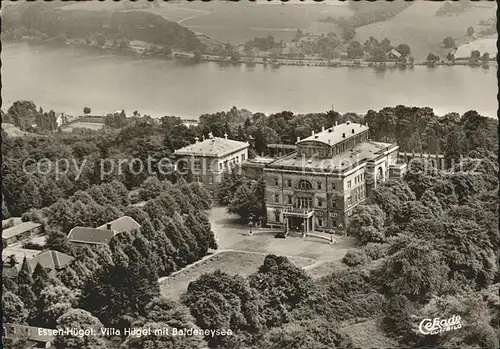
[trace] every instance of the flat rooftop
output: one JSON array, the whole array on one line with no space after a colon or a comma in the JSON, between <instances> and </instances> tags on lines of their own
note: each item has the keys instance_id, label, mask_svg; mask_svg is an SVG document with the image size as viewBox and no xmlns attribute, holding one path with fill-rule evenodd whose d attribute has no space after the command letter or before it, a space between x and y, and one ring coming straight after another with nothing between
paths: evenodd
<instances>
[{"instance_id":1,"label":"flat rooftop","mask_svg":"<svg viewBox=\"0 0 500 349\"><path fill-rule=\"evenodd\" d=\"M176 155L195 156L220 157L249 147L249 143L217 137L214 137L199 141L177 150L173 153Z\"/></svg>"},{"instance_id":2,"label":"flat rooftop","mask_svg":"<svg viewBox=\"0 0 500 349\"><path fill-rule=\"evenodd\" d=\"M12 227L3 230L2 234L2 238L4 239L8 239L41 226L41 224L32 222L22 222L22 223L15 225Z\"/></svg>"},{"instance_id":3,"label":"flat rooftop","mask_svg":"<svg viewBox=\"0 0 500 349\"><path fill-rule=\"evenodd\" d=\"M351 138L358 135L363 132L369 130L368 126L357 123L353 123L348 121L348 122L333 126L320 132L314 134L297 142L296 144L299 145L302 143L311 141L320 142L332 146L336 144Z\"/></svg>"},{"instance_id":4,"label":"flat rooftop","mask_svg":"<svg viewBox=\"0 0 500 349\"><path fill-rule=\"evenodd\" d=\"M392 148L397 147L395 144L370 141L366 141L357 145L351 150L346 151L329 158L312 157L308 158L300 156L296 153L291 154L288 156L278 159L265 167L271 169L284 169L288 168L295 171L302 170L321 173L322 172L342 172L348 169L354 165L366 161L374 160L385 152Z\"/></svg>"}]
</instances>

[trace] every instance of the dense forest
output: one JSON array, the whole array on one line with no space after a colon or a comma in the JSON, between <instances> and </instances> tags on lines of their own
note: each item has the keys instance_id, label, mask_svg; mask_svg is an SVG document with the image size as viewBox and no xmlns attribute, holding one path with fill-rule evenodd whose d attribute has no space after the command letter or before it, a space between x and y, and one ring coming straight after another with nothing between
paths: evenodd
<instances>
[{"instance_id":1,"label":"dense forest","mask_svg":"<svg viewBox=\"0 0 500 349\"><path fill-rule=\"evenodd\" d=\"M204 49L196 36L192 31L173 22L169 22L162 17L145 11L118 11L112 12L102 11L64 10L60 8L60 4L43 2L31 3L27 2L5 7L2 14L2 37L7 38L18 39L27 36L45 39L55 39L61 41L67 39L86 39L98 42L106 40L138 40L170 48L191 51Z\"/></svg>"},{"instance_id":2,"label":"dense forest","mask_svg":"<svg viewBox=\"0 0 500 349\"><path fill-rule=\"evenodd\" d=\"M177 337L169 336L118 337L114 336L56 337L56 348L232 348L254 349L261 348L350 348L354 343L340 329L348 324L382 318L385 334L404 346L448 346L497 348L499 331L498 210L498 122L470 111L461 115L452 113L439 117L429 108L397 106L369 112L364 116L351 113L342 115L334 111L297 115L288 111L267 115L234 108L228 111L202 115L198 127L188 127L177 117L164 117L157 123L148 117L111 115L102 131L78 130L67 133L36 127L33 135L25 137L3 137L3 217L16 216L42 223L48 236L45 247L72 255L76 259L55 276L38 267L31 273L25 260L18 273L15 268L4 274L3 306L6 321L53 328L62 327L88 328L115 327L231 329L234 335ZM162 174L158 167L159 159L171 157L174 150L193 142L195 137L211 133L250 142L252 155L266 154L268 143L294 143L297 137L308 137L311 132L346 120L369 123L372 139L398 143L402 149L444 153L448 161L457 160L453 171L442 172L430 170L416 162L402 180L389 182L376 188L367 202L356 208L347 229L359 245L345 255L343 268L332 270L328 276L315 280L284 257L269 255L257 272L247 277L237 277L218 271L204 275L190 285L179 303L160 297L158 279L202 258L218 245L205 212L213 200L204 187L185 178ZM228 174L221 185L218 199L229 206L230 211L250 220L262 215L264 182ZM123 215L132 216L141 226L141 230L114 236L109 245L93 249L72 247L66 237L69 229L77 225L94 227ZM461 330L441 336L423 336L414 330L423 317L441 317L449 313L478 321L465 322ZM128 167L121 174L96 166L100 162L134 158L152 160L152 172L138 174ZM22 123L25 117L37 119L39 109L33 102L18 102L2 116ZM73 159L58 176L49 171L61 159ZM22 342L8 344L12 348L22 348ZM480 159L479 166L465 157Z\"/></svg>"}]
</instances>

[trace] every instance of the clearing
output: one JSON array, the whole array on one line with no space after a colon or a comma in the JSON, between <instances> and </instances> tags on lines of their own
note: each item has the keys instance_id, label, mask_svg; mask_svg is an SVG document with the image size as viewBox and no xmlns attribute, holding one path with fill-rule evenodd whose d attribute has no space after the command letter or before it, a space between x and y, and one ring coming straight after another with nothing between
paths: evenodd
<instances>
[{"instance_id":1,"label":"clearing","mask_svg":"<svg viewBox=\"0 0 500 349\"><path fill-rule=\"evenodd\" d=\"M359 348L395 348L399 345L395 340L388 338L383 331L381 319L374 319L358 323L341 328L341 332L349 335L353 341L354 347Z\"/></svg>"},{"instance_id":2,"label":"clearing","mask_svg":"<svg viewBox=\"0 0 500 349\"><path fill-rule=\"evenodd\" d=\"M362 43L371 36L375 37L379 41L386 37L390 40L392 45L405 44L409 45L411 49L411 53L417 61L425 60L430 51L441 56L445 56L451 49L444 48L442 44L444 38L450 36L455 39L457 45L467 42L466 31L469 26L473 26L476 30L480 30L479 21L486 20L494 15L495 8L475 6L462 13L457 15L440 17L435 15L436 11L442 6L443 2L417 1L406 9L394 17L384 22L379 22L357 28L355 40L359 41Z\"/></svg>"}]
</instances>

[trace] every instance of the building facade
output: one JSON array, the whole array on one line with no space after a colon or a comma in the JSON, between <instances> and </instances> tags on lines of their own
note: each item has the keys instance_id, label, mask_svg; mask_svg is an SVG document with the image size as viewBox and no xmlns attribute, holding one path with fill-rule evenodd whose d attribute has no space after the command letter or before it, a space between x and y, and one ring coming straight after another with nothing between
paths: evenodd
<instances>
[{"instance_id":1,"label":"building facade","mask_svg":"<svg viewBox=\"0 0 500 349\"><path fill-rule=\"evenodd\" d=\"M228 139L226 134L223 139L209 134L208 138L202 140L196 139L195 143L175 151L174 154L176 158L176 171L182 175L192 175L192 180L202 183L212 189L214 189L216 184L221 181L223 173L230 171L239 166L248 159L248 151L249 143Z\"/></svg>"},{"instance_id":2,"label":"building facade","mask_svg":"<svg viewBox=\"0 0 500 349\"><path fill-rule=\"evenodd\" d=\"M265 166L263 171L266 182L266 204L268 225L284 227L287 232L296 230L307 234L310 230L344 232L348 219L354 208L365 200L368 193L380 183L385 181L390 177L402 177L406 168L406 164L398 162L398 146L394 144L370 141L368 125L347 122L322 131L302 140L297 139L295 152L287 156L279 158Z\"/></svg>"}]
</instances>

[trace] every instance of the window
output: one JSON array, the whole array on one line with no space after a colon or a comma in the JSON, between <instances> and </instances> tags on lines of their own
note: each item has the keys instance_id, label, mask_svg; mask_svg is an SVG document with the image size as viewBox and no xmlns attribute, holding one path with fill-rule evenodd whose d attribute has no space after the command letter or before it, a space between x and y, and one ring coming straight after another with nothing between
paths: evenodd
<instances>
[{"instance_id":1,"label":"window","mask_svg":"<svg viewBox=\"0 0 500 349\"><path fill-rule=\"evenodd\" d=\"M223 166L223 164L221 163L219 163L219 169L222 170Z\"/></svg>"},{"instance_id":2,"label":"window","mask_svg":"<svg viewBox=\"0 0 500 349\"><path fill-rule=\"evenodd\" d=\"M291 180L287 180L287 187L291 187L292 185L292 181Z\"/></svg>"},{"instance_id":3,"label":"window","mask_svg":"<svg viewBox=\"0 0 500 349\"><path fill-rule=\"evenodd\" d=\"M332 183L332 190L335 190L336 188L336 184L334 183Z\"/></svg>"},{"instance_id":4,"label":"window","mask_svg":"<svg viewBox=\"0 0 500 349\"><path fill-rule=\"evenodd\" d=\"M280 212L276 210L277 211L274 211L275 220L276 222L280 222Z\"/></svg>"},{"instance_id":5,"label":"window","mask_svg":"<svg viewBox=\"0 0 500 349\"><path fill-rule=\"evenodd\" d=\"M336 208L336 200L334 199L332 199L332 208Z\"/></svg>"},{"instance_id":6,"label":"window","mask_svg":"<svg viewBox=\"0 0 500 349\"><path fill-rule=\"evenodd\" d=\"M300 180L298 186L299 189L304 190L310 190L312 189L312 185L309 181L305 180Z\"/></svg>"},{"instance_id":7,"label":"window","mask_svg":"<svg viewBox=\"0 0 500 349\"><path fill-rule=\"evenodd\" d=\"M332 226L335 227L337 226L337 222L336 219L332 219Z\"/></svg>"},{"instance_id":8,"label":"window","mask_svg":"<svg viewBox=\"0 0 500 349\"><path fill-rule=\"evenodd\" d=\"M279 186L279 181L276 177L275 182L275 186Z\"/></svg>"},{"instance_id":9,"label":"window","mask_svg":"<svg viewBox=\"0 0 500 349\"><path fill-rule=\"evenodd\" d=\"M351 181L350 179L347 183L347 187L350 188L351 188Z\"/></svg>"},{"instance_id":10,"label":"window","mask_svg":"<svg viewBox=\"0 0 500 349\"><path fill-rule=\"evenodd\" d=\"M202 167L200 161L195 161L194 164L194 169L201 169Z\"/></svg>"},{"instance_id":11,"label":"window","mask_svg":"<svg viewBox=\"0 0 500 349\"><path fill-rule=\"evenodd\" d=\"M348 196L346 202L347 200L347 205L350 206L352 205L352 197L350 196Z\"/></svg>"},{"instance_id":12,"label":"window","mask_svg":"<svg viewBox=\"0 0 500 349\"><path fill-rule=\"evenodd\" d=\"M208 184L213 184L213 179L210 175L208 178Z\"/></svg>"},{"instance_id":13,"label":"window","mask_svg":"<svg viewBox=\"0 0 500 349\"><path fill-rule=\"evenodd\" d=\"M292 204L293 200L292 195L288 195L288 204Z\"/></svg>"},{"instance_id":14,"label":"window","mask_svg":"<svg viewBox=\"0 0 500 349\"><path fill-rule=\"evenodd\" d=\"M274 201L275 203L279 203L279 195L275 194L274 197Z\"/></svg>"},{"instance_id":15,"label":"window","mask_svg":"<svg viewBox=\"0 0 500 349\"><path fill-rule=\"evenodd\" d=\"M196 182L200 182L200 177L198 176L193 176L193 181Z\"/></svg>"},{"instance_id":16,"label":"window","mask_svg":"<svg viewBox=\"0 0 500 349\"><path fill-rule=\"evenodd\" d=\"M317 189L320 190L322 189L322 183L321 182L317 182Z\"/></svg>"},{"instance_id":17,"label":"window","mask_svg":"<svg viewBox=\"0 0 500 349\"><path fill-rule=\"evenodd\" d=\"M245 161L246 156L247 155L243 154L241 156L242 161Z\"/></svg>"},{"instance_id":18,"label":"window","mask_svg":"<svg viewBox=\"0 0 500 349\"><path fill-rule=\"evenodd\" d=\"M323 205L323 199L322 198L318 198L318 207L322 207Z\"/></svg>"},{"instance_id":19,"label":"window","mask_svg":"<svg viewBox=\"0 0 500 349\"><path fill-rule=\"evenodd\" d=\"M318 218L317 222L318 220L318 225L321 226L323 226L323 219L319 218Z\"/></svg>"}]
</instances>

